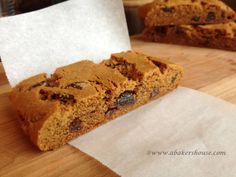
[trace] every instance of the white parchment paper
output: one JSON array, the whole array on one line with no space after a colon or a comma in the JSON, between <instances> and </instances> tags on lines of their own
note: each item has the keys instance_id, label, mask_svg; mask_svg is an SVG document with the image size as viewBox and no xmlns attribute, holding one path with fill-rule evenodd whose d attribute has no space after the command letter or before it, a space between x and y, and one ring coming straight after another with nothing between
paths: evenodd
<instances>
[{"instance_id":1,"label":"white parchment paper","mask_svg":"<svg viewBox=\"0 0 236 177\"><path fill-rule=\"evenodd\" d=\"M235 177L236 173L236 106L229 103L194 90L185 88L180 88L162 98L125 115L96 129L89 133L69 143L95 158L119 174L124 177L221 177ZM167 153L170 155L163 155Z\"/></svg>"},{"instance_id":2,"label":"white parchment paper","mask_svg":"<svg viewBox=\"0 0 236 177\"><path fill-rule=\"evenodd\" d=\"M123 5L121 0L72 0L41 10L11 17L0 18L0 53L9 82L13 86L22 80L31 76L42 72L51 73L59 66L69 64L84 59L93 59L96 63L108 57L112 53L130 49L130 43L124 13Z\"/></svg>"},{"instance_id":3,"label":"white parchment paper","mask_svg":"<svg viewBox=\"0 0 236 177\"><path fill-rule=\"evenodd\" d=\"M234 177L236 173L236 137L236 107L231 104L187 88L180 88L157 101L153 102L110 122L69 143L95 158L122 176L131 177ZM12 86L30 76L43 72L51 73L55 68L84 59L92 59L96 62L108 57L111 53L131 49L121 0L71 0L36 12L5 18L0 18L0 54L9 80ZM209 153L219 153L222 155L209 155Z\"/></svg>"}]
</instances>

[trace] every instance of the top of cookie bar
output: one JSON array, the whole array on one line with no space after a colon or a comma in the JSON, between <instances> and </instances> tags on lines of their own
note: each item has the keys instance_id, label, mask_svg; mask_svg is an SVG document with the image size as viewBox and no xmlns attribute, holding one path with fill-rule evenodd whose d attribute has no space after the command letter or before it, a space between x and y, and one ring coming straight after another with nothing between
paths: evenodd
<instances>
[{"instance_id":1,"label":"top of cookie bar","mask_svg":"<svg viewBox=\"0 0 236 177\"><path fill-rule=\"evenodd\" d=\"M183 69L177 65L172 63L167 60L169 59L162 59L155 57L148 56L141 53L130 51L126 51L128 52L124 52L113 54L112 55L110 60L106 60L102 63L109 67L118 69L122 74L128 78L129 78L136 81L142 81L144 77L148 77L154 74L163 75L168 69L173 68L177 68L181 70Z\"/></svg>"},{"instance_id":2,"label":"top of cookie bar","mask_svg":"<svg viewBox=\"0 0 236 177\"><path fill-rule=\"evenodd\" d=\"M191 4L198 5L204 7L206 5L213 5L218 6L225 10L233 10L225 4L225 3L220 0L156 0L152 3L154 3L154 5L161 5L170 6L187 5Z\"/></svg>"},{"instance_id":3,"label":"top of cookie bar","mask_svg":"<svg viewBox=\"0 0 236 177\"><path fill-rule=\"evenodd\" d=\"M120 87L128 82L132 85L135 84L130 82L127 78L122 75L117 71L112 70L112 69L100 64L96 64L91 61L84 60L84 61L79 62L58 68L50 77L43 73L32 77L23 81L14 88L14 91L18 91L23 93L29 93L42 94L40 90L46 90L51 92L67 94L74 95L80 99L93 95L105 93L106 89L114 90Z\"/></svg>"}]
</instances>

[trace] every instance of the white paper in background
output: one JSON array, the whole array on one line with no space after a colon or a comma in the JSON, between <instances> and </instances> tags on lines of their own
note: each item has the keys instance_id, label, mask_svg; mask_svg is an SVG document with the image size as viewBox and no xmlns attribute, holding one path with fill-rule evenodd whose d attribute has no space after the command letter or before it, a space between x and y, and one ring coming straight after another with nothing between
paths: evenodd
<instances>
[{"instance_id":1,"label":"white paper in background","mask_svg":"<svg viewBox=\"0 0 236 177\"><path fill-rule=\"evenodd\" d=\"M123 177L235 177L236 173L236 106L221 100L187 88L178 88L177 90L162 98L125 115L100 127L85 135L69 143L70 144L95 158ZM198 152L203 151L223 151L227 154L224 156L178 155L173 156L154 155L156 151L176 151L180 151L184 150L185 152L198 150Z\"/></svg>"},{"instance_id":2,"label":"white paper in background","mask_svg":"<svg viewBox=\"0 0 236 177\"><path fill-rule=\"evenodd\" d=\"M55 5L45 9L12 17L0 18L0 55L2 59L6 73L11 85L13 86L20 81L31 76L42 72L51 73L58 67L78 61L82 59L91 59L97 62L109 57L111 53L118 52L130 49L130 43L124 13L123 5L121 0L71 0L66 2Z\"/></svg>"}]
</instances>

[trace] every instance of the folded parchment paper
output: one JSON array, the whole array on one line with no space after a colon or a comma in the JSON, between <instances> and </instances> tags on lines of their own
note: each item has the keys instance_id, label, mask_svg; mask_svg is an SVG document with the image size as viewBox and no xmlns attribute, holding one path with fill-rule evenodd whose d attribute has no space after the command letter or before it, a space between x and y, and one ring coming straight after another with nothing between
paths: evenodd
<instances>
[{"instance_id":1,"label":"folded parchment paper","mask_svg":"<svg viewBox=\"0 0 236 177\"><path fill-rule=\"evenodd\" d=\"M194 90L185 88L180 88L172 93L160 99L142 107L98 128L91 132L69 143L95 158L122 176L127 177L235 177L236 173L236 106L229 103Z\"/></svg>"},{"instance_id":2,"label":"folded parchment paper","mask_svg":"<svg viewBox=\"0 0 236 177\"><path fill-rule=\"evenodd\" d=\"M66 2L41 10L12 17L0 18L0 53L9 82L13 86L23 79L42 72L52 73L56 67L72 63L82 59L92 59L97 62L108 57L112 53L130 49L130 44L127 27L124 14L123 6L121 0L71 0Z\"/></svg>"},{"instance_id":3,"label":"folded parchment paper","mask_svg":"<svg viewBox=\"0 0 236 177\"><path fill-rule=\"evenodd\" d=\"M220 100L186 88L179 88L174 92L162 98L109 123L69 143L97 159L122 176L133 177L234 177L236 173L236 152L236 110L235 106ZM84 58L92 59L96 62L107 57L113 52L130 49L130 45L121 0L73 0L39 11L17 16L5 18L0 18L0 53L9 81L13 85L29 76L42 72L50 73L57 67L77 61Z\"/></svg>"}]
</instances>

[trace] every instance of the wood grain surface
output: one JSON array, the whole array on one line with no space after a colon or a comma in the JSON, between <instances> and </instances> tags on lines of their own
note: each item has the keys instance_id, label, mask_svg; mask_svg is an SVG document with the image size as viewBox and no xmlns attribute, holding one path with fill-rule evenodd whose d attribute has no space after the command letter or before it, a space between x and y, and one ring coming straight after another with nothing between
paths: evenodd
<instances>
[{"instance_id":1,"label":"wood grain surface","mask_svg":"<svg viewBox=\"0 0 236 177\"><path fill-rule=\"evenodd\" d=\"M0 160L0 176L15 177L44 177L48 176L63 177L116 177L117 175L94 159L80 151L68 145L66 145L57 150L44 153L37 150L27 139L22 132L16 120L16 114L12 109L8 97L8 92L10 91L10 87L7 81L2 65L0 63ZM172 61L180 64L185 67L185 76L182 85L183 86L195 89L226 100L232 103L236 104L236 52L232 52L219 50L171 45L153 43L149 43L141 41L137 38L133 38L132 43L133 49L151 55L168 58Z\"/></svg>"}]
</instances>

